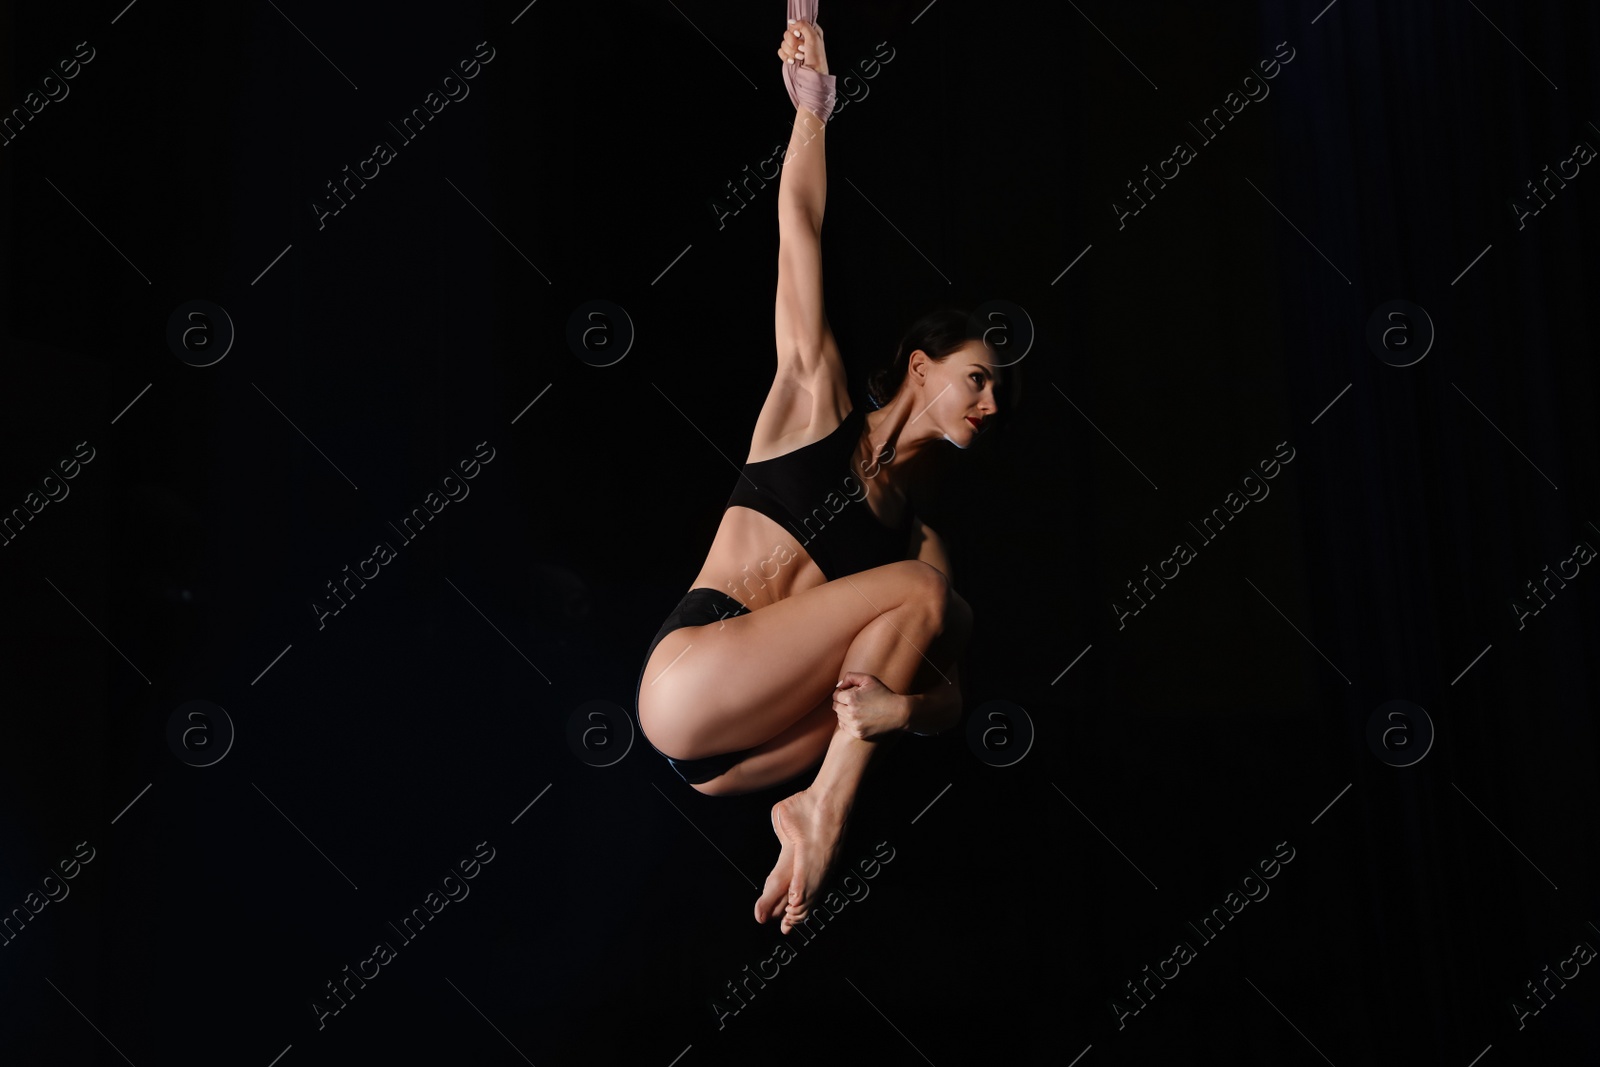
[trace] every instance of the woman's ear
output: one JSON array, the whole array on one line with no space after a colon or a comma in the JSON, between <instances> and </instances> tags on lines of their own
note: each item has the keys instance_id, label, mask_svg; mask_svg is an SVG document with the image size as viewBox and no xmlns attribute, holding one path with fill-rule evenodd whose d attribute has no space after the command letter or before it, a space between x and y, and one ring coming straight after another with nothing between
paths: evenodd
<instances>
[{"instance_id":1,"label":"woman's ear","mask_svg":"<svg viewBox=\"0 0 1600 1067\"><path fill-rule=\"evenodd\" d=\"M918 388L925 384L926 374L927 354L920 348L912 351L908 358L908 374L913 374Z\"/></svg>"}]
</instances>

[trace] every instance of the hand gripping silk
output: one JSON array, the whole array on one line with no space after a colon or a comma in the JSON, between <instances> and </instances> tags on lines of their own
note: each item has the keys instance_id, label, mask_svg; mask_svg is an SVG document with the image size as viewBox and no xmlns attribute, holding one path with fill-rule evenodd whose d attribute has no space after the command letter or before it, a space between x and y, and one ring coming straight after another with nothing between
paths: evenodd
<instances>
[{"instance_id":1,"label":"hand gripping silk","mask_svg":"<svg viewBox=\"0 0 1600 1067\"><path fill-rule=\"evenodd\" d=\"M836 76L821 74L815 70L797 63L783 63L784 81L796 109L804 107L818 116L825 125L830 116L836 100ZM818 0L788 0L788 18L816 25Z\"/></svg>"}]
</instances>

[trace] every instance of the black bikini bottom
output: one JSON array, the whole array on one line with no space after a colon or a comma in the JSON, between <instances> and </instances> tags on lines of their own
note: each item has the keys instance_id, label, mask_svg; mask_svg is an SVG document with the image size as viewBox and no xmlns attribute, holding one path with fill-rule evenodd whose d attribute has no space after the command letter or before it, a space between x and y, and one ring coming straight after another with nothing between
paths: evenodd
<instances>
[{"instance_id":1,"label":"black bikini bottom","mask_svg":"<svg viewBox=\"0 0 1600 1067\"><path fill-rule=\"evenodd\" d=\"M667 634L686 626L702 625L749 613L750 609L731 596L710 587L697 587L689 590L669 615L649 646L644 659L644 666L648 666L651 655ZM687 783L698 784L716 778L750 755L755 750L751 749L688 760L675 760L656 750ZM644 678L643 665L636 691L636 715Z\"/></svg>"}]
</instances>

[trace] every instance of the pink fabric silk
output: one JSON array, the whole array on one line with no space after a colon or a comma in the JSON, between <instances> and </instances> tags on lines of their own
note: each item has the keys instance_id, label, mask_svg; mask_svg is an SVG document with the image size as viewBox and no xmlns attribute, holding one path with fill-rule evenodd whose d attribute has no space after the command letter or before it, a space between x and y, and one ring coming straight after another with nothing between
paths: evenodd
<instances>
[{"instance_id":1,"label":"pink fabric silk","mask_svg":"<svg viewBox=\"0 0 1600 1067\"><path fill-rule=\"evenodd\" d=\"M825 124L830 116L836 101L836 76L822 74L798 62L786 63L782 64L784 80L792 101L797 109L804 107L812 112ZM787 0L788 18L816 25L819 0Z\"/></svg>"}]
</instances>

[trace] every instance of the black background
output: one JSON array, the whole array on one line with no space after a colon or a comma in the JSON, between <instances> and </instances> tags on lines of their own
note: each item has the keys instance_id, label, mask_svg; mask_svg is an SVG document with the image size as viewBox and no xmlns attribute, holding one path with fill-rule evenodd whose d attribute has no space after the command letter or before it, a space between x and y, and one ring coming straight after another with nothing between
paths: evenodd
<instances>
[{"instance_id":1,"label":"black background","mask_svg":"<svg viewBox=\"0 0 1600 1067\"><path fill-rule=\"evenodd\" d=\"M967 707L1014 701L1036 733L1020 763L989 767L958 730L897 745L869 771L840 860L895 850L857 900L719 1028L710 998L780 939L749 912L776 851L767 809L792 790L714 799L689 790L640 738L615 766L588 767L566 742L569 716L590 699L630 707L646 643L701 564L771 377L776 181L721 218L713 200L786 141L793 115L775 58L783 12L754 4L192 5L9 6L0 30L7 110L86 39L96 57L0 151L5 332L0 506L9 513L80 440L96 458L0 552L5 595L0 906L9 914L80 841L96 856L0 953L5 1063L1067 1063L1553 1063L1595 1058L1600 981L1587 966L1519 1029L1512 998L1600 931L1596 904L1595 578L1586 567L1520 628L1511 600L1585 541L1598 546L1594 253L1600 182L1587 165L1519 227L1511 199L1600 131L1594 74L1600 13L1583 4L1448 3L823 5L830 65L858 94L831 120L824 256L829 317L858 382L921 310L1007 299L1033 321L1021 405L961 461L925 515L945 536L978 627L962 665ZM320 1030L311 1003L483 840L496 851L457 901ZM396 560L320 629L311 603L484 440L496 457ZM1144 1008L1119 1020L1111 1004L1282 841L1295 859ZM225 359L197 369L166 344L173 309L196 298L224 306L238 334ZM223 706L238 734L220 763L187 767L167 744L168 717L189 699ZM593 298L624 307L637 335L620 363L589 366L565 342L572 311ZM1396 368L1366 344L1369 317L1392 299L1424 307L1437 335L1423 360ZM1396 698L1424 707L1436 735L1420 763L1388 766L1366 740L1373 711ZM389 130L483 40L495 56L412 144ZM1283 441L1296 457L1211 545L1190 530ZM1282 43L1295 55L1211 144L1189 130ZM398 155L321 229L310 203L383 139ZM1182 540L1198 556L1120 628L1111 602ZM1120 228L1113 204L1182 138L1198 156Z\"/></svg>"}]
</instances>

